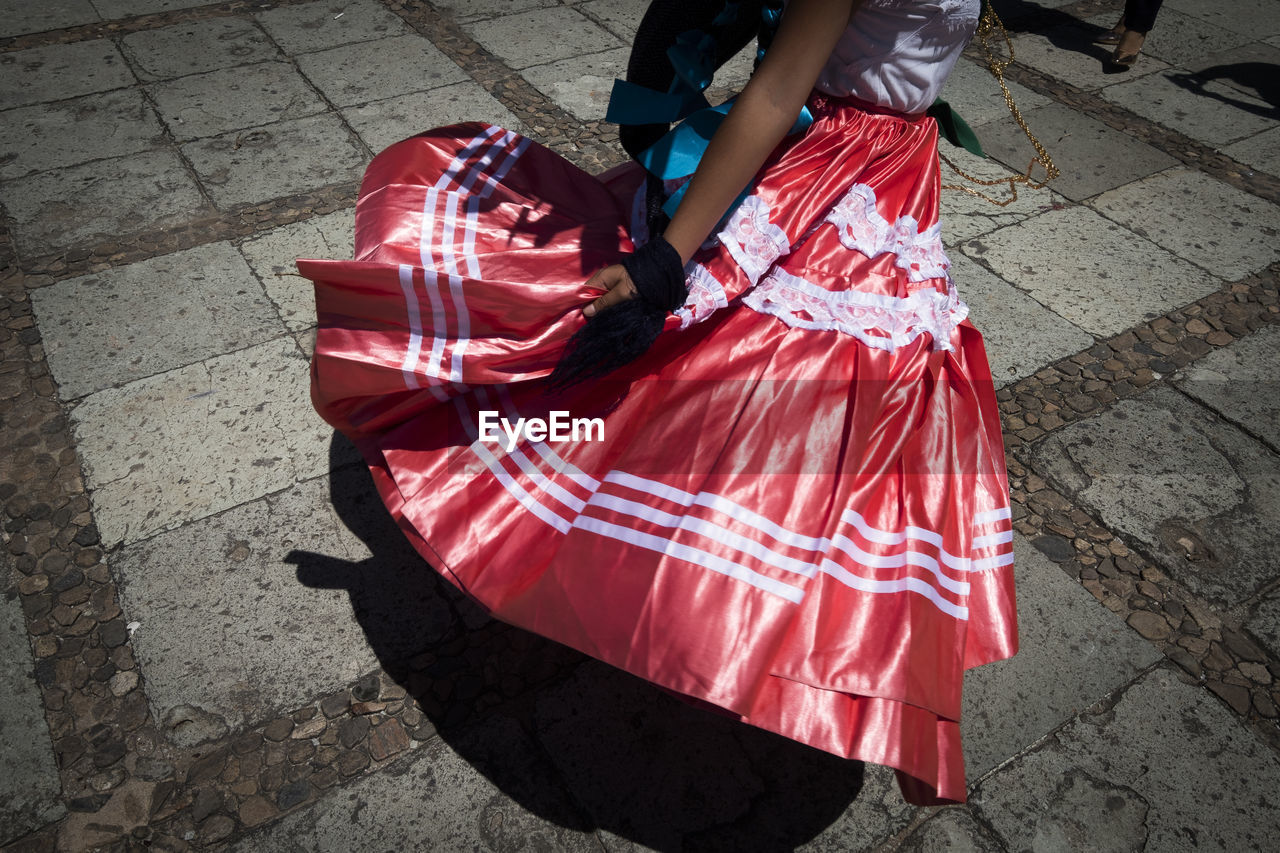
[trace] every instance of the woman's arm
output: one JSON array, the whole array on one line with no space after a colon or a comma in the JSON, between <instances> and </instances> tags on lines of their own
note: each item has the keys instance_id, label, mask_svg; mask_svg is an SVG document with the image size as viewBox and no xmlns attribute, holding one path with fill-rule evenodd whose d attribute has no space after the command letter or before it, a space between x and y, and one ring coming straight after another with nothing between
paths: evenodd
<instances>
[{"instance_id":1,"label":"woman's arm","mask_svg":"<svg viewBox=\"0 0 1280 853\"><path fill-rule=\"evenodd\" d=\"M773 44L713 137L692 178L688 189L664 236L680 256L681 262L686 264L740 192L754 176L793 123L860 0L790 0ZM609 291L585 308L586 317L635 295L635 287L620 266L612 266L595 274L586 284Z\"/></svg>"}]
</instances>

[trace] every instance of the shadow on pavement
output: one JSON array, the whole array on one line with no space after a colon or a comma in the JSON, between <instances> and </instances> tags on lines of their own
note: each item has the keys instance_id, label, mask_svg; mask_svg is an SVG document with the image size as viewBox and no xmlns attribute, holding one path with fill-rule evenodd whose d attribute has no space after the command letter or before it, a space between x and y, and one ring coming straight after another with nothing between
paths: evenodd
<instances>
[{"instance_id":1,"label":"shadow on pavement","mask_svg":"<svg viewBox=\"0 0 1280 853\"><path fill-rule=\"evenodd\" d=\"M288 555L300 582L309 587L347 590L356 616L384 670L411 694L446 744L504 794L539 817L576 831L602 830L659 850L789 849L815 837L839 818L863 789L863 766L687 705L651 685L552 642L492 620L417 556L383 506L366 468L348 463L354 453L345 438L335 434L330 450L331 501L342 522L365 543L373 555L359 563L298 550Z\"/></svg>"},{"instance_id":2,"label":"shadow on pavement","mask_svg":"<svg viewBox=\"0 0 1280 853\"><path fill-rule=\"evenodd\" d=\"M1280 68L1271 63L1259 62L1242 62L1212 66L1192 73L1176 73L1168 76L1174 83L1197 94L1217 100L1249 113L1272 119L1280 119ZM1205 90L1205 83L1221 81L1234 88L1255 93L1257 97L1271 106L1266 107L1221 93Z\"/></svg>"}]
</instances>

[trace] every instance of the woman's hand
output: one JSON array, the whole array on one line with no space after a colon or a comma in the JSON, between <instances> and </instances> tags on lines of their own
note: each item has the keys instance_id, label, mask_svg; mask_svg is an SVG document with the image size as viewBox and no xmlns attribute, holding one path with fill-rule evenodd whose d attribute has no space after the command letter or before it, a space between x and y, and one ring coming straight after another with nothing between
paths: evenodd
<instances>
[{"instance_id":1,"label":"woman's hand","mask_svg":"<svg viewBox=\"0 0 1280 853\"><path fill-rule=\"evenodd\" d=\"M620 264L615 264L596 272L586 283L587 287L608 291L583 309L583 315L588 318L594 317L597 313L623 301L634 298L638 295L637 288L624 267Z\"/></svg>"}]
</instances>

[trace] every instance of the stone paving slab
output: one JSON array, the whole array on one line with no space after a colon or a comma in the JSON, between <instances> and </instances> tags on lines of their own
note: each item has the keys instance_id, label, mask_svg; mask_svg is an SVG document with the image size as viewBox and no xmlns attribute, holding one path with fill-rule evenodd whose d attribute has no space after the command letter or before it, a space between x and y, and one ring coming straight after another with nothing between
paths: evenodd
<instances>
[{"instance_id":1,"label":"stone paving slab","mask_svg":"<svg viewBox=\"0 0 1280 853\"><path fill-rule=\"evenodd\" d=\"M422 92L414 93L341 110L343 116L370 150L376 153L397 142L430 129L467 121L483 121L519 132L526 132L526 126L500 102L474 82L466 81Z\"/></svg>"},{"instance_id":2,"label":"stone paving slab","mask_svg":"<svg viewBox=\"0 0 1280 853\"><path fill-rule=\"evenodd\" d=\"M179 157L172 151L158 150L46 172L0 184L0 201L14 220L13 230L19 251L27 256L112 239L121 235L181 224L210 209Z\"/></svg>"},{"instance_id":3,"label":"stone paving slab","mask_svg":"<svg viewBox=\"0 0 1280 853\"><path fill-rule=\"evenodd\" d=\"M1274 126L1273 110L1268 104L1216 81L1199 85L1192 76L1170 71L1164 71L1103 89L1102 97L1143 117L1184 134L1191 139L1215 148L1249 137Z\"/></svg>"},{"instance_id":4,"label":"stone paving slab","mask_svg":"<svg viewBox=\"0 0 1280 853\"><path fill-rule=\"evenodd\" d=\"M651 686L602 664L591 662L579 667L571 678L538 696L535 718L537 737L575 798L598 825L609 832L653 849L682 849L687 835L732 823L747 812L752 799L765 793L765 783L755 772L734 731L721 720L663 696Z\"/></svg>"},{"instance_id":5,"label":"stone paving slab","mask_svg":"<svg viewBox=\"0 0 1280 853\"><path fill-rule=\"evenodd\" d=\"M63 281L32 293L32 300L41 328L51 369L64 401L271 339L281 333L279 319L241 256L227 243L217 243Z\"/></svg>"},{"instance_id":6,"label":"stone paving slab","mask_svg":"<svg viewBox=\"0 0 1280 853\"><path fill-rule=\"evenodd\" d=\"M1280 35L1280 10L1272 0L1234 0L1230 5L1208 4L1194 0L1169 0L1163 8L1183 13L1224 28L1248 34L1255 38Z\"/></svg>"},{"instance_id":7,"label":"stone paving slab","mask_svg":"<svg viewBox=\"0 0 1280 853\"><path fill-rule=\"evenodd\" d=\"M1263 586L1280 579L1280 542L1275 535L1273 519L1280 513L1280 460L1263 446L1172 389L1157 388L1139 397L1120 402L1100 415L1059 429L1033 450L1033 469L1044 473L1083 506L1091 508L1108 528L1145 546L1161 566L1194 593L1230 606L1246 601Z\"/></svg>"},{"instance_id":8,"label":"stone paving slab","mask_svg":"<svg viewBox=\"0 0 1280 853\"><path fill-rule=\"evenodd\" d=\"M100 21L100 17L89 0L43 0L37 3L30 0L0 0L0 38L59 29Z\"/></svg>"},{"instance_id":9,"label":"stone paving slab","mask_svg":"<svg viewBox=\"0 0 1280 853\"><path fill-rule=\"evenodd\" d=\"M746 85L753 71L757 47L754 39L716 71L713 84L705 93L710 101L717 104L731 95L735 95Z\"/></svg>"},{"instance_id":10,"label":"stone paving slab","mask_svg":"<svg viewBox=\"0 0 1280 853\"><path fill-rule=\"evenodd\" d=\"M9 180L30 174L106 158L126 156L157 147L164 143L163 130L154 112L138 90L125 89L57 102L13 109L6 112L0 125L0 180Z\"/></svg>"},{"instance_id":11,"label":"stone paving slab","mask_svg":"<svg viewBox=\"0 0 1280 853\"><path fill-rule=\"evenodd\" d=\"M345 210L274 229L241 244L240 249L288 328L296 333L316 325L313 284L296 274L296 258L348 259L354 257L354 207Z\"/></svg>"},{"instance_id":12,"label":"stone paving slab","mask_svg":"<svg viewBox=\"0 0 1280 853\"><path fill-rule=\"evenodd\" d=\"M522 76L564 110L584 121L598 120L605 118L614 80L625 77L630 48L617 48L600 53L566 59L546 65L530 67L522 71Z\"/></svg>"},{"instance_id":13,"label":"stone paving slab","mask_svg":"<svg viewBox=\"0 0 1280 853\"><path fill-rule=\"evenodd\" d=\"M66 811L62 803L59 773L46 722L40 692L32 676L33 659L21 603L8 585L11 567L7 554L0 562L0 577L6 589L0 600L0 769L0 846L63 816Z\"/></svg>"},{"instance_id":14,"label":"stone paving slab","mask_svg":"<svg viewBox=\"0 0 1280 853\"><path fill-rule=\"evenodd\" d=\"M1020 535L1015 535L1015 579L1018 601L1019 652L1015 657L966 672L961 726L969 780L974 780L1031 746L1061 724L1161 659L1162 654L1109 611L1099 607L1093 596Z\"/></svg>"},{"instance_id":15,"label":"stone paving slab","mask_svg":"<svg viewBox=\"0 0 1280 853\"><path fill-rule=\"evenodd\" d=\"M1061 171L1061 175L1051 183L1052 191L1073 200L1079 201L1174 165L1176 161L1168 155L1098 121L1060 104L1055 103L1040 107L1021 110L1025 119ZM975 127L986 153L1017 172L1024 172L1036 153L1017 123L1002 120ZM1037 167L1036 177L1044 173Z\"/></svg>"},{"instance_id":16,"label":"stone paving slab","mask_svg":"<svg viewBox=\"0 0 1280 853\"><path fill-rule=\"evenodd\" d=\"M962 58L947 81L940 96L973 128L999 119L1013 125L1013 120L998 82L984 63L970 61ZM1048 104L1050 99L1015 83L1007 83L1018 109L1023 112Z\"/></svg>"},{"instance_id":17,"label":"stone paving slab","mask_svg":"<svg viewBox=\"0 0 1280 853\"><path fill-rule=\"evenodd\" d=\"M68 98L133 85L136 80L114 42L105 38L69 44L56 45L0 54L0 72L6 77L6 85L0 89L0 109Z\"/></svg>"},{"instance_id":18,"label":"stone paving slab","mask_svg":"<svg viewBox=\"0 0 1280 853\"><path fill-rule=\"evenodd\" d=\"M1094 338L964 255L953 252L951 273L962 299L969 305L971 320L983 335L995 384L999 387L1033 374L1044 365L1086 349L1094 343Z\"/></svg>"},{"instance_id":19,"label":"stone paving slab","mask_svg":"<svg viewBox=\"0 0 1280 853\"><path fill-rule=\"evenodd\" d=\"M377 561L355 532L394 537L398 532L371 488L358 488L369 476L359 469L348 468L126 547L113 560L124 611L139 624L132 641L157 720L165 721L182 706L194 706L218 717L233 730L290 711L308 698L336 691L377 667L381 658L400 660L418 652L449 629L454 618L433 571L402 541L381 545ZM375 648L366 636L366 625L381 639Z\"/></svg>"},{"instance_id":20,"label":"stone paving slab","mask_svg":"<svg viewBox=\"0 0 1280 853\"><path fill-rule=\"evenodd\" d=\"M222 0L93 0L95 6L106 19L114 19L216 4Z\"/></svg>"},{"instance_id":21,"label":"stone paving slab","mask_svg":"<svg viewBox=\"0 0 1280 853\"><path fill-rule=\"evenodd\" d=\"M577 9L598 22L629 47L631 41L638 29L647 6L630 0L589 0L577 4Z\"/></svg>"},{"instance_id":22,"label":"stone paving slab","mask_svg":"<svg viewBox=\"0 0 1280 853\"><path fill-rule=\"evenodd\" d=\"M1022 757L980 785L970 803L1013 849L1118 851L1123 850L1266 850L1280 831L1280 760L1206 690L1182 683L1168 670L1155 670L1122 693L1114 707L1085 714L1040 749Z\"/></svg>"},{"instance_id":23,"label":"stone paving slab","mask_svg":"<svg viewBox=\"0 0 1280 853\"><path fill-rule=\"evenodd\" d=\"M996 204L1012 197L1008 184L984 186L971 183L943 162L941 170L943 184L970 189L983 193L987 198L977 197L961 189L943 189L940 202L940 218L944 243L951 248L961 242L1021 221L1034 214L1063 206L1063 198L1048 188L1033 190L1019 185L1016 199L1008 204ZM978 157L961 148L945 145L942 153L957 169L979 180L1001 180L1013 175L1013 171L994 159Z\"/></svg>"},{"instance_id":24,"label":"stone paving slab","mask_svg":"<svg viewBox=\"0 0 1280 853\"><path fill-rule=\"evenodd\" d=\"M584 54L599 52L622 46L621 41L573 8L560 7L513 14L466 24L463 28L483 46L515 69L524 69Z\"/></svg>"},{"instance_id":25,"label":"stone paving slab","mask_svg":"<svg viewBox=\"0 0 1280 853\"><path fill-rule=\"evenodd\" d=\"M1090 205L1104 215L1171 252L1228 281L1236 280L1265 267L1280 257L1280 207L1229 186L1197 171L1177 167L1100 195Z\"/></svg>"},{"instance_id":26,"label":"stone paving slab","mask_svg":"<svg viewBox=\"0 0 1280 853\"><path fill-rule=\"evenodd\" d=\"M559 0L437 0L433 5L443 10L447 10L458 22L467 22L551 7L560 5Z\"/></svg>"},{"instance_id":27,"label":"stone paving slab","mask_svg":"<svg viewBox=\"0 0 1280 853\"><path fill-rule=\"evenodd\" d=\"M183 145L181 150L191 163L215 204L223 208L262 201L303 192L322 186L358 180L369 158L353 140L349 130L332 114L327 113L228 133Z\"/></svg>"},{"instance_id":28,"label":"stone paving slab","mask_svg":"<svg viewBox=\"0 0 1280 853\"><path fill-rule=\"evenodd\" d=\"M1280 655L1280 592L1274 592L1259 604L1252 616L1245 623L1245 627L1261 639L1273 655Z\"/></svg>"},{"instance_id":29,"label":"stone paving slab","mask_svg":"<svg viewBox=\"0 0 1280 853\"><path fill-rule=\"evenodd\" d=\"M405 35L338 47L301 56L296 60L302 71L330 102L340 107L356 105L467 80L467 75L428 40L417 35Z\"/></svg>"},{"instance_id":30,"label":"stone paving slab","mask_svg":"<svg viewBox=\"0 0 1280 853\"><path fill-rule=\"evenodd\" d=\"M600 844L559 790L558 781L542 756L514 720L492 716L449 743L438 737L413 751L379 774L368 776L244 839L228 848L233 853L268 851L320 853L348 853L351 849L437 851L485 850L504 851L600 851ZM514 796L484 776L490 767L518 790ZM261 810L268 817L274 809L269 804Z\"/></svg>"},{"instance_id":31,"label":"stone paving slab","mask_svg":"<svg viewBox=\"0 0 1280 853\"><path fill-rule=\"evenodd\" d=\"M896 849L897 853L937 853L942 850L951 853L980 853L1004 848L999 840L975 818L970 808L961 806L938 809L936 815L914 830Z\"/></svg>"},{"instance_id":32,"label":"stone paving slab","mask_svg":"<svg viewBox=\"0 0 1280 853\"><path fill-rule=\"evenodd\" d=\"M292 55L409 33L409 29L401 19L376 0L321 0L317 2L283 6L259 13L256 18L274 40Z\"/></svg>"},{"instance_id":33,"label":"stone paving slab","mask_svg":"<svg viewBox=\"0 0 1280 853\"><path fill-rule=\"evenodd\" d=\"M154 30L144 30L125 36L121 41L139 78L144 81L152 81L217 70L243 64L279 58L279 51L263 31L251 21L234 17L192 21Z\"/></svg>"},{"instance_id":34,"label":"stone paving slab","mask_svg":"<svg viewBox=\"0 0 1280 853\"><path fill-rule=\"evenodd\" d=\"M74 409L72 418L102 540L109 545L139 541L157 533L255 499L326 471L329 429L313 415L307 391L308 365L289 336L90 395Z\"/></svg>"},{"instance_id":35,"label":"stone paving slab","mask_svg":"<svg viewBox=\"0 0 1280 853\"><path fill-rule=\"evenodd\" d=\"M183 142L249 128L282 120L296 119L326 111L326 104L289 63L272 61L192 75L147 87L156 109L175 140Z\"/></svg>"},{"instance_id":36,"label":"stone paving slab","mask_svg":"<svg viewBox=\"0 0 1280 853\"><path fill-rule=\"evenodd\" d=\"M640 680L593 660L578 668L570 678L538 695L535 713L536 739L575 799L602 832L608 850L755 849L865 850L907 824L913 810L901 801L892 771L848 761L688 706Z\"/></svg>"},{"instance_id":37,"label":"stone paving slab","mask_svg":"<svg viewBox=\"0 0 1280 853\"><path fill-rule=\"evenodd\" d=\"M1220 288L1221 282L1197 267L1124 230L1086 207L1050 211L962 244L963 252L990 265L995 272L1059 315L1089 333L1100 337L1118 334L1133 325L1204 296Z\"/></svg>"},{"instance_id":38,"label":"stone paving slab","mask_svg":"<svg viewBox=\"0 0 1280 853\"><path fill-rule=\"evenodd\" d=\"M1280 362L1280 327L1262 328L1253 335L1209 354L1181 373L1177 384L1180 390L1194 397L1269 444L1274 449L1280 448L1280 379L1276 369Z\"/></svg>"},{"instance_id":39,"label":"stone paving slab","mask_svg":"<svg viewBox=\"0 0 1280 853\"><path fill-rule=\"evenodd\" d=\"M1274 175L1280 175L1280 126L1276 126L1259 134L1224 147L1220 150L1225 154L1240 162L1257 170Z\"/></svg>"}]
</instances>

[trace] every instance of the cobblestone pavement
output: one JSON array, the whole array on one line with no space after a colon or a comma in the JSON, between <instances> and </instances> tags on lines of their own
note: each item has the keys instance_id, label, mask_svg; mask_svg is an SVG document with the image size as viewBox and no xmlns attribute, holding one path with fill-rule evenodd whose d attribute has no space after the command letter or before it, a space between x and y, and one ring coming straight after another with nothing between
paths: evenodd
<instances>
[{"instance_id":1,"label":"cobblestone pavement","mask_svg":"<svg viewBox=\"0 0 1280 853\"><path fill-rule=\"evenodd\" d=\"M946 195L944 227L957 281L989 343L1002 409L1014 497L1022 650L1015 659L972 672L965 695L970 804L941 810L905 807L887 770L847 762L687 708L643 683L484 616L425 569L387 518L352 451L309 411L306 366L314 321L307 282L292 274L292 258L349 254L356 181L375 150L430 126L477 118L519 129L592 171L622 162L602 108L643 5L635 0L0 0L0 349L0 502L3 530L0 618L0 845L13 850L692 849L1264 849L1280 836L1280 386L1280 238L1280 2L1168 0L1135 70L1109 75L1089 37L1119 16L1117 2L998 1L1019 61L1007 75L1022 111L1064 171L1060 181L999 208L958 192ZM995 157L958 163L988 178L1023 168L1031 153L973 50L946 91ZM741 84L748 66L735 60L716 83L721 95Z\"/></svg>"}]
</instances>

